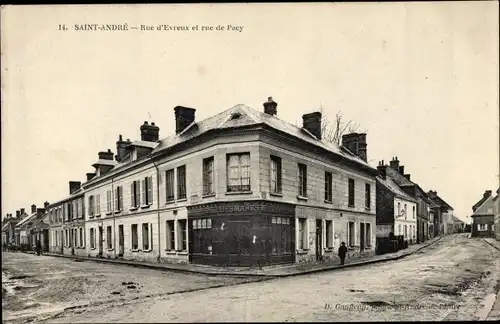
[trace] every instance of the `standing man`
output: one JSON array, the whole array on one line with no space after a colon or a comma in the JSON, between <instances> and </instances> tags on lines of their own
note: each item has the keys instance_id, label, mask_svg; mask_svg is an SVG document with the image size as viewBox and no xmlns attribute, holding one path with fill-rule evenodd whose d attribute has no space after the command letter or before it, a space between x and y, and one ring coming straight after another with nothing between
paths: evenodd
<instances>
[{"instance_id":1,"label":"standing man","mask_svg":"<svg viewBox=\"0 0 500 324\"><path fill-rule=\"evenodd\" d=\"M41 249L42 251L41 244L40 240L37 240L36 247L36 252L39 257L41 254Z\"/></svg>"},{"instance_id":2,"label":"standing man","mask_svg":"<svg viewBox=\"0 0 500 324\"><path fill-rule=\"evenodd\" d=\"M344 241L343 243L342 241L341 245L338 250L338 254L341 260L341 265L344 265L345 258L347 253L347 248Z\"/></svg>"}]
</instances>

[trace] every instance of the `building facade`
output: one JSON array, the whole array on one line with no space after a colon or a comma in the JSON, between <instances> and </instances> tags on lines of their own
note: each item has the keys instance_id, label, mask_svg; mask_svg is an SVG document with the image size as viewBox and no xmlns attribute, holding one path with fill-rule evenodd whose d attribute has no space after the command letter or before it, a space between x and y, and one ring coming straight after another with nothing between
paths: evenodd
<instances>
[{"instance_id":1,"label":"building facade","mask_svg":"<svg viewBox=\"0 0 500 324\"><path fill-rule=\"evenodd\" d=\"M76 181L69 181L69 188L70 196L52 204L47 207L48 212L49 234L49 252L70 255L86 256L85 235L85 215L84 193L82 188L80 187L81 183Z\"/></svg>"},{"instance_id":2,"label":"building facade","mask_svg":"<svg viewBox=\"0 0 500 324\"><path fill-rule=\"evenodd\" d=\"M445 235L452 232L453 228L453 208L437 194L437 191L430 190L427 194L431 205L431 209L433 210L434 214L434 225L435 235Z\"/></svg>"},{"instance_id":3,"label":"building facade","mask_svg":"<svg viewBox=\"0 0 500 324\"><path fill-rule=\"evenodd\" d=\"M411 244L416 243L417 239L417 220L416 205L417 201L412 197L404 192L393 179L389 176L387 170L390 168L381 161L377 168L380 175L377 179L377 191L376 195L377 203L377 220L376 224L377 228L377 237L389 237L391 232L395 235L404 235L404 240Z\"/></svg>"},{"instance_id":4,"label":"building facade","mask_svg":"<svg viewBox=\"0 0 500 324\"><path fill-rule=\"evenodd\" d=\"M264 113L239 105L199 122L194 121L195 109L179 106L175 108L176 134L159 141L159 127L146 122L141 127L141 140L133 142L119 138L114 162L110 149L107 155L99 154L99 161L93 165L96 169L96 176L83 184L88 211L86 218L87 254L94 257L115 258L153 262L195 263L232 266L311 262L336 259L336 250L343 240L349 248L349 257L356 258L375 254L375 170L366 163L366 134L351 134L344 136L342 147L321 140L321 113L314 113L303 115L303 127L296 127L277 118L277 104L271 100L264 104Z\"/></svg>"},{"instance_id":5,"label":"building facade","mask_svg":"<svg viewBox=\"0 0 500 324\"><path fill-rule=\"evenodd\" d=\"M473 206L473 214L471 215L472 221L472 237L494 237L494 198L491 190L486 190L481 200Z\"/></svg>"},{"instance_id":6,"label":"building facade","mask_svg":"<svg viewBox=\"0 0 500 324\"><path fill-rule=\"evenodd\" d=\"M15 245L15 227L18 221L20 221L16 218L14 218L12 214L7 214L5 218L3 219L2 224L2 245L5 246L11 246Z\"/></svg>"}]
</instances>

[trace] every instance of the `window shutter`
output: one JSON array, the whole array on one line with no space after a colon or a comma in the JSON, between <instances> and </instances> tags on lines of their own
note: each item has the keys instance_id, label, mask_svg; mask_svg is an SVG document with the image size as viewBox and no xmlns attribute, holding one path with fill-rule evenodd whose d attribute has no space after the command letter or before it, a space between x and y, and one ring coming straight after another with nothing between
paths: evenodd
<instances>
[{"instance_id":1,"label":"window shutter","mask_svg":"<svg viewBox=\"0 0 500 324\"><path fill-rule=\"evenodd\" d=\"M118 202L119 198L119 187L117 187L115 191L114 204L114 210L119 210L119 206Z\"/></svg>"},{"instance_id":2,"label":"window shutter","mask_svg":"<svg viewBox=\"0 0 500 324\"><path fill-rule=\"evenodd\" d=\"M152 203L153 205L153 185L152 178L151 176L147 178L147 204L151 205Z\"/></svg>"},{"instance_id":3,"label":"window shutter","mask_svg":"<svg viewBox=\"0 0 500 324\"><path fill-rule=\"evenodd\" d=\"M134 183L133 181L131 184L131 191L130 189L131 195L131 207L135 207L136 205L135 200Z\"/></svg>"},{"instance_id":4,"label":"window shutter","mask_svg":"<svg viewBox=\"0 0 500 324\"><path fill-rule=\"evenodd\" d=\"M147 191L146 185L146 181L147 180L143 179L141 181L141 197L142 195L141 201L143 205L146 205L147 203L146 195Z\"/></svg>"},{"instance_id":5,"label":"window shutter","mask_svg":"<svg viewBox=\"0 0 500 324\"><path fill-rule=\"evenodd\" d=\"M149 249L152 250L153 250L153 238L152 223L150 223L149 226Z\"/></svg>"}]
</instances>

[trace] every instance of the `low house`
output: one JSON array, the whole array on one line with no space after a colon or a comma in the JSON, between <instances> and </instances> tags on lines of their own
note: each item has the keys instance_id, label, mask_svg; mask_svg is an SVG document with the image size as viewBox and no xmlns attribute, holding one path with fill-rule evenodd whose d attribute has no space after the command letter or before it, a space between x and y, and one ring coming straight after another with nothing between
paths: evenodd
<instances>
[{"instance_id":1,"label":"low house","mask_svg":"<svg viewBox=\"0 0 500 324\"><path fill-rule=\"evenodd\" d=\"M45 202L45 207L43 212L38 213L37 218L33 222L30 230L32 238L32 244L36 245L36 242L40 241L42 250L44 252L49 252L49 223L48 212L46 211L49 204L48 202Z\"/></svg>"},{"instance_id":2,"label":"low house","mask_svg":"<svg viewBox=\"0 0 500 324\"><path fill-rule=\"evenodd\" d=\"M21 230L19 224L22 221L29 217L30 216L26 213L24 208L20 208L22 209L16 211L16 215L17 223L14 227L14 245L18 247L22 246L21 245ZM24 238L25 234L23 231L23 236Z\"/></svg>"},{"instance_id":3,"label":"low house","mask_svg":"<svg viewBox=\"0 0 500 324\"><path fill-rule=\"evenodd\" d=\"M34 237L31 231L32 226L35 221L44 214L45 210L43 209L37 209L36 205L31 205L31 214L20 221L18 223L16 226L16 231L19 231L20 246L24 249L30 250L34 248L36 244L36 241L34 241Z\"/></svg>"},{"instance_id":4,"label":"low house","mask_svg":"<svg viewBox=\"0 0 500 324\"><path fill-rule=\"evenodd\" d=\"M445 235L452 230L453 226L453 208L437 194L437 191L430 190L427 194L429 198L432 202L431 207L434 212L434 225L435 235Z\"/></svg>"},{"instance_id":5,"label":"low house","mask_svg":"<svg viewBox=\"0 0 500 324\"><path fill-rule=\"evenodd\" d=\"M460 233L464 232L465 223L461 220L455 216L453 216L453 224L452 233Z\"/></svg>"},{"instance_id":6,"label":"low house","mask_svg":"<svg viewBox=\"0 0 500 324\"><path fill-rule=\"evenodd\" d=\"M471 215L472 221L472 237L494 237L493 225L494 227L494 198L491 190L486 190L481 200L473 206L473 214Z\"/></svg>"},{"instance_id":7,"label":"low house","mask_svg":"<svg viewBox=\"0 0 500 324\"><path fill-rule=\"evenodd\" d=\"M404 235L404 238L409 244L416 243L417 233L417 227L416 208L417 200L404 192L396 183L392 178L387 175L387 168L382 161L377 168L380 174L377 178L376 189L376 234L378 238L389 237L391 232L395 235Z\"/></svg>"},{"instance_id":8,"label":"low house","mask_svg":"<svg viewBox=\"0 0 500 324\"><path fill-rule=\"evenodd\" d=\"M6 247L14 245L15 241L15 226L19 220L18 219L13 217L12 214L7 214L5 218L3 219L2 224L2 246Z\"/></svg>"}]
</instances>

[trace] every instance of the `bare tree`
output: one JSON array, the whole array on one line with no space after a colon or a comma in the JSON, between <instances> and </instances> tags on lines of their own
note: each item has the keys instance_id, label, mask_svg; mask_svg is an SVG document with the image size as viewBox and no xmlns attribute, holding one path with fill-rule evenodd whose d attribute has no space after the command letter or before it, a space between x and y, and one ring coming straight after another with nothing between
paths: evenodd
<instances>
[{"instance_id":1,"label":"bare tree","mask_svg":"<svg viewBox=\"0 0 500 324\"><path fill-rule=\"evenodd\" d=\"M321 105L320 110L322 114L322 137L326 140L335 144L340 145L341 143L342 135L354 132L358 132L360 128L360 124L354 120L350 120L346 121L344 114L340 111L336 113L335 117L332 121L328 114L324 110Z\"/></svg>"}]
</instances>

